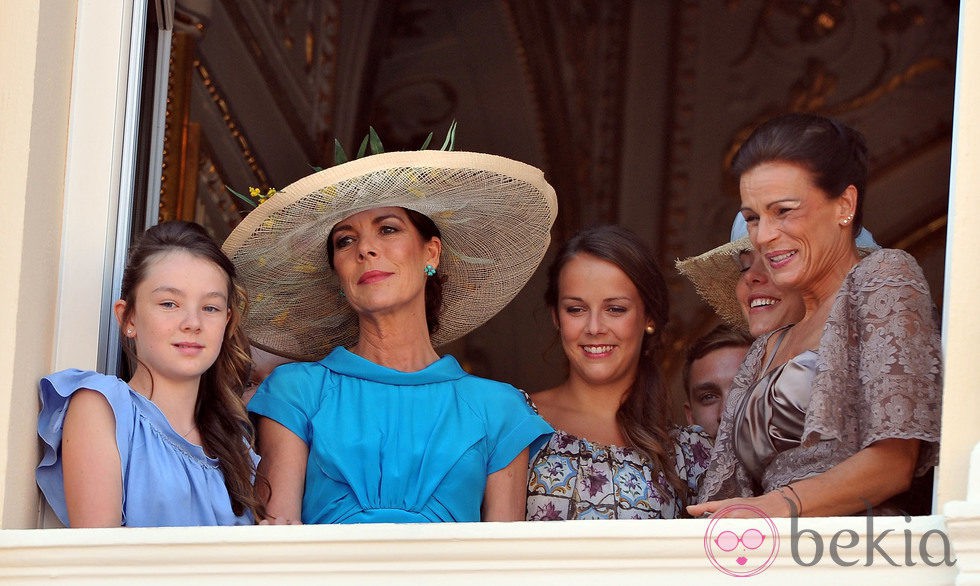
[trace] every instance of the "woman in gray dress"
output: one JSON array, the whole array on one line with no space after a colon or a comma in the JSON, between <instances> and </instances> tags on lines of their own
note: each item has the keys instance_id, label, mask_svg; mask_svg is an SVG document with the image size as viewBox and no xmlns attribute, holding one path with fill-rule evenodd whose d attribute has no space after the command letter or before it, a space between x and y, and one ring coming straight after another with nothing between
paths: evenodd
<instances>
[{"instance_id":1,"label":"woman in gray dress","mask_svg":"<svg viewBox=\"0 0 980 586\"><path fill-rule=\"evenodd\" d=\"M867 172L867 148L860 133L828 118L792 113L769 121L754 131L736 156L731 169L739 180L743 214L753 246L762 255L775 285L802 293L806 312L801 320L756 340L734 382L698 501L688 511L695 516L713 513L733 504L753 505L769 516L828 516L861 513L872 507L877 514L898 512L896 497L907 491L914 477L926 473L937 461L940 434L941 362L937 314L920 268L908 253L884 248L861 258L853 237L860 231Z\"/></svg>"}]
</instances>

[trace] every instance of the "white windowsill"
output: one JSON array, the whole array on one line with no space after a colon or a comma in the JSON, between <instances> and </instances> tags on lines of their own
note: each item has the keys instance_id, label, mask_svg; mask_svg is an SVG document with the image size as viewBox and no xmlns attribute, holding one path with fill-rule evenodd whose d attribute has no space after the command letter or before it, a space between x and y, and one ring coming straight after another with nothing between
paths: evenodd
<instances>
[{"instance_id":1,"label":"white windowsill","mask_svg":"<svg viewBox=\"0 0 980 586\"><path fill-rule=\"evenodd\" d=\"M215 579L268 583L330 578L338 582L366 584L399 582L500 583L507 580L523 583L541 578L582 583L629 575L684 577L685 581L730 579L710 565L703 546L708 520L674 520L670 521L581 521L577 522L404 525L341 525L273 527L66 530L62 529L0 531L0 567L4 576L20 583L56 579L104 584L113 581L152 583L213 583ZM752 584L827 584L827 578L844 579L846 583L892 582L922 584L950 584L978 554L980 507L973 506L967 516L951 519L951 528L967 539L955 542L957 566L930 567L919 561L918 543L925 531L947 529L944 516L874 518L874 535L893 530L879 543L899 565L906 562L905 531L909 530L914 567L892 567L877 553L873 566L865 568L867 521L864 517L802 519L799 527L818 531L824 538L824 554L814 567L800 567L791 556L789 518L775 521L780 533L780 552L773 566L753 578ZM859 560L854 567L838 567L828 556L830 537L842 529L854 530L861 540L853 549L840 550L841 558ZM805 561L813 558L812 541L803 537L800 555ZM932 539L929 551L937 551L938 539ZM962 503L950 503L952 510Z\"/></svg>"}]
</instances>

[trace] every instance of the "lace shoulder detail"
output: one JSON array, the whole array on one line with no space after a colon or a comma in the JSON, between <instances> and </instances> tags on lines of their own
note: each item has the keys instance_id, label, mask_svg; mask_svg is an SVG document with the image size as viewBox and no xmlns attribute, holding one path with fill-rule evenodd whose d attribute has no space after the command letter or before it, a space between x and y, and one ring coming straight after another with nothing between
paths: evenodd
<instances>
[{"instance_id":1,"label":"lace shoulder detail","mask_svg":"<svg viewBox=\"0 0 980 586\"><path fill-rule=\"evenodd\" d=\"M839 440L851 453L886 438L917 439L923 441L916 473L922 473L937 462L942 396L942 369L938 314L921 270L913 258L903 251L882 249L866 257L846 278L831 310L821 339L812 399L804 427L804 446L813 445L823 437Z\"/></svg>"},{"instance_id":2,"label":"lace shoulder detail","mask_svg":"<svg viewBox=\"0 0 980 586\"><path fill-rule=\"evenodd\" d=\"M914 258L904 251L893 249L880 249L870 254L855 266L846 278L841 291L847 289L852 292L863 291L873 291L882 286L908 286L925 295L929 296L929 288L921 269Z\"/></svg>"}]
</instances>

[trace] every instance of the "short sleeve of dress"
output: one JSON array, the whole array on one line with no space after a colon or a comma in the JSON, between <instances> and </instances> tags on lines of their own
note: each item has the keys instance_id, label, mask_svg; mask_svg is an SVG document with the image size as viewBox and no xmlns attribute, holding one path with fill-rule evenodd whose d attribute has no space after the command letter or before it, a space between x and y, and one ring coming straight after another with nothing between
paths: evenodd
<instances>
[{"instance_id":1,"label":"short sleeve of dress","mask_svg":"<svg viewBox=\"0 0 980 586\"><path fill-rule=\"evenodd\" d=\"M686 482L688 490L685 501L689 503L695 503L701 481L709 465L712 446L711 441L701 428L696 426L676 427L671 434L674 438L675 442L676 470L681 480Z\"/></svg>"},{"instance_id":2,"label":"short sleeve of dress","mask_svg":"<svg viewBox=\"0 0 980 586\"><path fill-rule=\"evenodd\" d=\"M814 386L824 392L815 392L804 433L804 441L813 440L819 435L834 437L863 448L878 440L892 438L922 440L916 471L919 475L938 462L942 393L942 370L938 316L922 272L913 258L901 251L884 249L869 256L845 283L847 294L838 297L821 341L821 358ZM833 365L847 365L843 369Z\"/></svg>"},{"instance_id":3,"label":"short sleeve of dress","mask_svg":"<svg viewBox=\"0 0 980 586\"><path fill-rule=\"evenodd\" d=\"M544 419L539 416L528 402L525 394L509 385L486 381L486 387L483 393L483 407L487 429L487 438L489 449L487 468L488 475L504 468L522 451L530 447L532 453L540 448L554 430Z\"/></svg>"},{"instance_id":4,"label":"short sleeve of dress","mask_svg":"<svg viewBox=\"0 0 980 586\"><path fill-rule=\"evenodd\" d=\"M287 428L309 445L312 437L309 423L318 408L320 392L324 387L324 378L330 375L329 370L318 363L289 363L277 367L261 384L248 404L248 411L272 419Z\"/></svg>"},{"instance_id":5,"label":"short sleeve of dress","mask_svg":"<svg viewBox=\"0 0 980 586\"><path fill-rule=\"evenodd\" d=\"M127 454L133 432L134 410L128 386L116 377L110 377L96 372L71 369L58 372L41 379L39 386L41 409L38 420L38 434L42 441L42 457L35 474L37 483L48 502L63 524L68 527L68 517L65 498L61 451L61 446L64 422L72 395L80 389L89 389L100 393L106 398L114 414L116 440L120 455ZM122 461L123 468L128 462Z\"/></svg>"},{"instance_id":6,"label":"short sleeve of dress","mask_svg":"<svg viewBox=\"0 0 980 586\"><path fill-rule=\"evenodd\" d=\"M253 523L251 513L235 514L219 461L209 457L202 446L190 442L175 430L157 406L118 378L88 371L68 370L41 379L39 390L42 406L38 421L38 433L42 440L42 459L36 471L37 482L50 506L67 527L69 521L65 499L63 466L61 449L64 423L71 397L81 388L99 392L109 402L114 418L116 442L120 460L122 486L121 525L132 527L248 525Z\"/></svg>"}]
</instances>

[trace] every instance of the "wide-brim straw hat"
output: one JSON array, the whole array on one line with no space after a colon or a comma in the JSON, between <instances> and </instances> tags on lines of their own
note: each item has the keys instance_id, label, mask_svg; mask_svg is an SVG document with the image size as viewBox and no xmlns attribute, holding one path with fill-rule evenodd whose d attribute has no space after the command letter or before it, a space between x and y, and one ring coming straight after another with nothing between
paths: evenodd
<instances>
[{"instance_id":1,"label":"wide-brim straw hat","mask_svg":"<svg viewBox=\"0 0 980 586\"><path fill-rule=\"evenodd\" d=\"M730 242L717 247L697 256L675 261L675 266L679 273L685 276L691 281L699 295L710 304L718 316L731 326L747 330L748 326L735 293L735 287L743 271L739 256L743 253L755 250L748 236L747 226L742 214L737 214L733 223ZM855 241L860 256L864 256L880 248L869 231L863 226Z\"/></svg>"},{"instance_id":2,"label":"wide-brim straw hat","mask_svg":"<svg viewBox=\"0 0 980 586\"><path fill-rule=\"evenodd\" d=\"M252 211L224 242L223 250L231 258L250 299L244 324L252 344L275 354L298 360L318 360L336 346L349 346L358 340L358 318L344 298L327 258L327 238L334 225L358 212L381 207L400 207L414 210L430 218L441 231L442 251L438 271L445 276L440 324L431 341L436 347L459 338L489 320L515 297L536 270L550 243L550 230L557 214L556 193L538 168L499 156L475 153L426 150L372 155L314 173L287 186Z\"/></svg>"},{"instance_id":3,"label":"wide-brim straw hat","mask_svg":"<svg viewBox=\"0 0 980 586\"><path fill-rule=\"evenodd\" d=\"M750 239L746 236L717 247L697 256L675 261L676 270L691 281L699 295L710 304L720 318L732 326L743 329L748 327L735 294L735 287L742 270L739 257L742 253L754 250Z\"/></svg>"}]
</instances>

